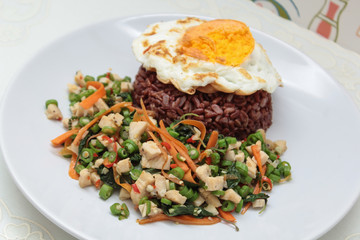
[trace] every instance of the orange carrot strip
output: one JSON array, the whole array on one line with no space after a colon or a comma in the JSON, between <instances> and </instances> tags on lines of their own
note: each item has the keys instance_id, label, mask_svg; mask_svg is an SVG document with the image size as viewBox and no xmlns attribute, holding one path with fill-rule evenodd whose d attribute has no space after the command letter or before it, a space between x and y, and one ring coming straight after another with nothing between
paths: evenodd
<instances>
[{"instance_id":1,"label":"orange carrot strip","mask_svg":"<svg viewBox=\"0 0 360 240\"><path fill-rule=\"evenodd\" d=\"M106 91L104 86L102 83L95 81L88 81L86 84L87 88L88 86L92 86L96 88L98 90L96 91L88 97L86 98L81 102L80 101L80 106L84 108L84 109L88 109L94 105L99 99L106 95Z\"/></svg>"},{"instance_id":2,"label":"orange carrot strip","mask_svg":"<svg viewBox=\"0 0 360 240\"><path fill-rule=\"evenodd\" d=\"M226 212L221 209L221 207L220 207L216 210L218 210L220 216L226 220L232 222L236 222L236 218L230 213L232 212Z\"/></svg>"},{"instance_id":3,"label":"orange carrot strip","mask_svg":"<svg viewBox=\"0 0 360 240\"><path fill-rule=\"evenodd\" d=\"M52 144L56 146L56 145L60 145L64 143L64 142L74 134L78 133L79 131L79 129L74 129L70 130L55 138L51 140Z\"/></svg>"},{"instance_id":4,"label":"orange carrot strip","mask_svg":"<svg viewBox=\"0 0 360 240\"><path fill-rule=\"evenodd\" d=\"M117 173L115 165L113 165L112 168L115 182L119 185L125 189L130 193L132 188L130 184L128 183L120 183L120 175Z\"/></svg>"},{"instance_id":5,"label":"orange carrot strip","mask_svg":"<svg viewBox=\"0 0 360 240\"><path fill-rule=\"evenodd\" d=\"M260 184L258 181L254 189L253 194L257 194L261 192L261 189ZM252 204L251 202L248 202L244 207L242 211L241 212L242 215L244 215L248 209L249 209Z\"/></svg>"},{"instance_id":6,"label":"orange carrot strip","mask_svg":"<svg viewBox=\"0 0 360 240\"><path fill-rule=\"evenodd\" d=\"M261 174L261 176L264 176L264 172L261 161L260 151L257 145L253 145L252 144L251 149L256 160L259 168L259 170Z\"/></svg>"},{"instance_id":7,"label":"orange carrot strip","mask_svg":"<svg viewBox=\"0 0 360 240\"><path fill-rule=\"evenodd\" d=\"M143 116L137 112L139 111L136 111L133 117L133 122L137 122L141 120L141 116Z\"/></svg>"},{"instance_id":8,"label":"orange carrot strip","mask_svg":"<svg viewBox=\"0 0 360 240\"><path fill-rule=\"evenodd\" d=\"M137 220L137 221L140 225L161 221L171 221L182 224L189 225L210 225L218 223L222 220L218 219L220 218L214 217L196 218L192 216L188 215L176 216L174 217L168 216L164 214L159 214L145 219Z\"/></svg>"},{"instance_id":9,"label":"orange carrot strip","mask_svg":"<svg viewBox=\"0 0 360 240\"><path fill-rule=\"evenodd\" d=\"M102 118L101 117L113 111L115 112L121 108L131 106L132 103L128 102L122 102L117 104L116 104L110 108L102 114L100 116L96 117L86 125L82 128L79 131L76 137L73 142L74 146L78 146L83 135L88 129L98 121Z\"/></svg>"},{"instance_id":10,"label":"orange carrot strip","mask_svg":"<svg viewBox=\"0 0 360 240\"><path fill-rule=\"evenodd\" d=\"M74 170L76 164L77 156L76 154L72 154L72 156L70 164L68 173L71 178L76 180L79 179L79 175L75 170L75 168Z\"/></svg>"},{"instance_id":11,"label":"orange carrot strip","mask_svg":"<svg viewBox=\"0 0 360 240\"><path fill-rule=\"evenodd\" d=\"M185 119L174 125L173 128L180 124L184 124L191 125L196 127L200 130L201 134L200 136L201 140L204 140L206 133L206 128L204 124L200 121L188 119ZM198 152L200 150L201 142L200 142L197 147Z\"/></svg>"},{"instance_id":12,"label":"orange carrot strip","mask_svg":"<svg viewBox=\"0 0 360 240\"><path fill-rule=\"evenodd\" d=\"M210 136L209 140L207 144L206 149L211 149L209 148L215 147L218 140L218 131L213 131Z\"/></svg>"},{"instance_id":13,"label":"orange carrot strip","mask_svg":"<svg viewBox=\"0 0 360 240\"><path fill-rule=\"evenodd\" d=\"M191 173L191 172L190 168L186 173L185 171L185 174L183 178L183 180L196 184L198 183L194 180L194 179Z\"/></svg>"}]
</instances>

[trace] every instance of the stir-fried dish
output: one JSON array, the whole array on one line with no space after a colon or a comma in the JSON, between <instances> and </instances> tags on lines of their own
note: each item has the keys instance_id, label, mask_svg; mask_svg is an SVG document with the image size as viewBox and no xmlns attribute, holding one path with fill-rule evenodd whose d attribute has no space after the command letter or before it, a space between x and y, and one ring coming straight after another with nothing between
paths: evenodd
<instances>
[{"instance_id":1,"label":"stir-fried dish","mask_svg":"<svg viewBox=\"0 0 360 240\"><path fill-rule=\"evenodd\" d=\"M104 201L117 191L121 201L130 199L143 218L137 222L143 224L166 220L184 224L207 225L223 221L235 223L237 213L244 214L250 207L257 208L261 212L265 209L271 189L278 184L289 180L291 176L291 167L289 163L281 160L280 156L286 151L286 142L282 140L272 141L266 138L265 131L260 129L244 139L220 135L217 131L207 132L203 122L188 118L196 114L186 114L166 127L162 119L155 119L152 112L147 110L142 102L140 107L133 106L131 94L133 88L129 77L121 78L116 74L108 72L98 77L85 76L80 72L76 72L75 84L68 84L71 118L63 118L56 100L47 100L46 105L46 114L49 119L61 120L68 131L50 141L53 145L62 147L59 154L70 159L69 176L78 180L80 187L95 186L99 191L99 195ZM129 209L124 202L110 205L110 211L121 220L129 217Z\"/></svg>"}]
</instances>

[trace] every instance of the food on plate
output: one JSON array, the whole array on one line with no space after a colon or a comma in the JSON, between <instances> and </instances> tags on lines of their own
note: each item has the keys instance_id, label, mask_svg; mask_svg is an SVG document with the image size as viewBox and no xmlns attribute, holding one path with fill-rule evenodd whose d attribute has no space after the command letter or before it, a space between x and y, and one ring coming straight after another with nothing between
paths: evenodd
<instances>
[{"instance_id":1,"label":"food on plate","mask_svg":"<svg viewBox=\"0 0 360 240\"><path fill-rule=\"evenodd\" d=\"M45 105L46 109L45 113L48 119L53 120L61 120L63 116L59 108L58 109L58 104L57 100L53 99L50 99L46 101Z\"/></svg>"},{"instance_id":2,"label":"food on plate","mask_svg":"<svg viewBox=\"0 0 360 240\"><path fill-rule=\"evenodd\" d=\"M271 125L272 117L271 95L277 87L282 85L281 78L271 63L265 51L260 44L255 41L248 27L240 21L225 19L207 21L196 18L187 18L177 20L152 24L133 42L132 46L135 57L142 64L135 79L133 97L136 105L140 107L140 99L142 99L147 109L154 111L156 118L163 119L167 125L187 113L195 113L191 118L203 121L208 130L218 130L222 134L234 136L241 139L261 128L265 130Z\"/></svg>"},{"instance_id":3,"label":"food on plate","mask_svg":"<svg viewBox=\"0 0 360 240\"><path fill-rule=\"evenodd\" d=\"M216 131L208 131L203 122L189 118L188 113L166 125L163 119L153 119L154 112L147 109L141 100L139 109L133 106L131 95L133 88L129 77L121 78L116 74L108 72L96 78L88 75L84 76L80 71L75 74L75 84L68 84L71 117L62 119L67 132L51 140L52 144L61 148L60 155L71 159L68 173L71 178L78 180L79 186L83 188L93 186L99 189L99 197L105 201L117 192L120 201L130 200L143 219L138 220L139 225L160 221L171 221L184 224L203 225L215 224L222 221L235 223L236 219L233 214L244 213L251 207L264 210L271 191L275 184L287 181L291 176L291 167L289 163L281 160L280 156L286 151L286 142L282 140L272 142L266 136L265 131L261 129L241 140L231 136L225 136ZM110 212L121 220L128 218L130 211L125 203L115 203L110 206Z\"/></svg>"}]
</instances>

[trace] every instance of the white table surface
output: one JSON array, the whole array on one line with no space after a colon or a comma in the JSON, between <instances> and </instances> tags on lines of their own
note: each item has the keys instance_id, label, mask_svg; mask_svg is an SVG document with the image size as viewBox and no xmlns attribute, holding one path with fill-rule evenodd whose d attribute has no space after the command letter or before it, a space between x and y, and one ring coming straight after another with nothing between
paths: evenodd
<instances>
[{"instance_id":1,"label":"white table surface","mask_svg":"<svg viewBox=\"0 0 360 240\"><path fill-rule=\"evenodd\" d=\"M31 56L44 46L61 36L87 25L104 20L142 14L161 13L177 13L203 15L218 18L232 18L244 21L252 27L258 29L282 40L297 48L311 57L330 73L337 80L343 85L360 109L360 56L353 52L346 50L334 43L324 39L305 29L299 27L293 23L279 18L265 9L261 9L248 0L155 0L151 1L141 0L102 0L19 0L17 1L0 1L0 99L12 77ZM37 210L31 205L18 189L6 167L2 154L0 152L0 239L50 239L65 240L74 238L48 220ZM320 239L325 240L345 239L350 240L360 239L360 199L355 204L347 215L335 226Z\"/></svg>"}]
</instances>

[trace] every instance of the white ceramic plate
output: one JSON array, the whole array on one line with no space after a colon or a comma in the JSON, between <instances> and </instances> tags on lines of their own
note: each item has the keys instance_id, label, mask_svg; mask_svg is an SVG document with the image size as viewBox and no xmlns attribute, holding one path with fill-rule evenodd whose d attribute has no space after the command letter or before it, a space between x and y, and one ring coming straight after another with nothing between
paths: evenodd
<instances>
[{"instance_id":1,"label":"white ceramic plate","mask_svg":"<svg viewBox=\"0 0 360 240\"><path fill-rule=\"evenodd\" d=\"M107 202L100 199L95 188L80 189L77 182L68 177L67 172L69 161L58 156L58 150L51 146L50 139L64 132L60 122L46 120L44 112L44 104L47 99L54 98L59 100L59 105L65 115L69 115L66 84L73 82L74 73L79 70L86 74L97 75L107 71L110 66L113 72L134 77L139 67L132 54L131 45L132 39L141 33L148 24L159 21L184 17L179 15L153 15L108 21L84 28L68 35L47 46L32 59L15 77L2 102L0 130L1 147L10 172L21 190L34 206L53 222L76 237L86 239L142 239L154 237L158 239L190 239L201 238L206 230L207 239L218 239L224 237L240 239L313 239L322 235L337 223L344 216L354 203L360 191L360 162L357 158L360 115L355 106L340 85L315 63L303 54L280 41L253 29L254 36L266 49L273 63L283 78L285 87L277 90L273 95L274 117L272 126L268 132L270 139L286 139L288 143L288 150L282 159L291 162L293 178L290 182L276 186L271 193L267 208L264 213L259 215L258 211L250 210L243 216L237 215L240 231L236 232L231 226L224 224L209 226L186 226L163 222L142 226L138 225L135 220L141 216L133 210L130 219L121 222L110 214L109 206L119 200L114 194Z\"/></svg>"}]
</instances>

